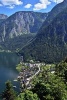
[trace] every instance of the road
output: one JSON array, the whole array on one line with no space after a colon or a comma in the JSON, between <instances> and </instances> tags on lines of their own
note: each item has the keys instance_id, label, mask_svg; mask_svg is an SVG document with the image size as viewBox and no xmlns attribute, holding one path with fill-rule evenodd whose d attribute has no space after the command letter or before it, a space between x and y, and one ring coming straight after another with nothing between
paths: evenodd
<instances>
[{"instance_id":1,"label":"road","mask_svg":"<svg viewBox=\"0 0 67 100\"><path fill-rule=\"evenodd\" d=\"M38 69L39 69L34 75L29 78L27 78L28 82L26 83L26 87L32 79L40 72L40 66L38 64Z\"/></svg>"}]
</instances>

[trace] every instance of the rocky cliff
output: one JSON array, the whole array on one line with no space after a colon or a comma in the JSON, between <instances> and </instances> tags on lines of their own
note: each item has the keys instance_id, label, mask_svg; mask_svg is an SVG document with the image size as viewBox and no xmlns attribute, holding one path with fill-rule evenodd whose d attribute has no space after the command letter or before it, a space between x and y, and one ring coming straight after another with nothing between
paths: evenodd
<instances>
[{"instance_id":1,"label":"rocky cliff","mask_svg":"<svg viewBox=\"0 0 67 100\"><path fill-rule=\"evenodd\" d=\"M17 36L19 36L25 34L33 33L37 33L38 29L39 29L46 18L48 14L46 13L39 13L33 12L23 11L19 11L21 12L17 12L9 17L3 22L0 24L0 42L3 41L4 41L9 38L13 38Z\"/></svg>"}]
</instances>

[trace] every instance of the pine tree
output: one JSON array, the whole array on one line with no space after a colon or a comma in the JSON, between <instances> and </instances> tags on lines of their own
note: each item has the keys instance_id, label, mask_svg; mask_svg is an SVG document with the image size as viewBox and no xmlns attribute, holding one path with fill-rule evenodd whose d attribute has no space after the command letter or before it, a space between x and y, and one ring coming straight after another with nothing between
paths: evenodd
<instances>
[{"instance_id":1,"label":"pine tree","mask_svg":"<svg viewBox=\"0 0 67 100\"><path fill-rule=\"evenodd\" d=\"M15 100L16 94L10 81L7 81L6 84L6 88L3 92L2 94L2 98L5 100Z\"/></svg>"}]
</instances>

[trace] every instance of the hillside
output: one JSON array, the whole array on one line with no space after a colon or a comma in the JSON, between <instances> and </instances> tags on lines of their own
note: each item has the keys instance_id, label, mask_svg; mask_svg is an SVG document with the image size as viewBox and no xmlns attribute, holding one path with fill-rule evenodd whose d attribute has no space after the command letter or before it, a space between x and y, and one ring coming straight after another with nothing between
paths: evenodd
<instances>
[{"instance_id":1,"label":"hillside","mask_svg":"<svg viewBox=\"0 0 67 100\"><path fill-rule=\"evenodd\" d=\"M24 57L25 60L33 59L47 62L51 63L52 62L57 62L64 58L65 56L66 58L67 52L67 8L65 8L62 12L58 14L50 24L45 28L45 26L43 26L43 29L40 34L36 34L38 35L34 38L33 42L26 47L21 50L20 52Z\"/></svg>"},{"instance_id":2,"label":"hillside","mask_svg":"<svg viewBox=\"0 0 67 100\"><path fill-rule=\"evenodd\" d=\"M41 32L43 29L44 28L48 26L54 19L55 17L67 7L67 0L64 0L64 1L56 5L49 13L49 14L43 24L38 33L42 33Z\"/></svg>"},{"instance_id":3,"label":"hillside","mask_svg":"<svg viewBox=\"0 0 67 100\"><path fill-rule=\"evenodd\" d=\"M16 52L17 51L21 50L21 48L30 43L30 41L34 38L36 34L23 34L25 35L17 36L17 37L6 40L5 41L0 43L0 49L3 50L8 50Z\"/></svg>"}]
</instances>

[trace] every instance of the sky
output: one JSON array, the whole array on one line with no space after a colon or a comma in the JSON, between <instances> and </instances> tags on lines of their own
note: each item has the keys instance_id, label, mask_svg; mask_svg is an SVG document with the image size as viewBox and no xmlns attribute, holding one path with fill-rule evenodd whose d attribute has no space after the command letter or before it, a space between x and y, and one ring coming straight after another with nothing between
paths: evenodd
<instances>
[{"instance_id":1,"label":"sky","mask_svg":"<svg viewBox=\"0 0 67 100\"><path fill-rule=\"evenodd\" d=\"M43 13L51 11L52 8L59 3L63 2L63 0L0 0L0 14L5 14L9 16L16 12L21 11L30 11L39 12L43 12Z\"/></svg>"}]
</instances>

